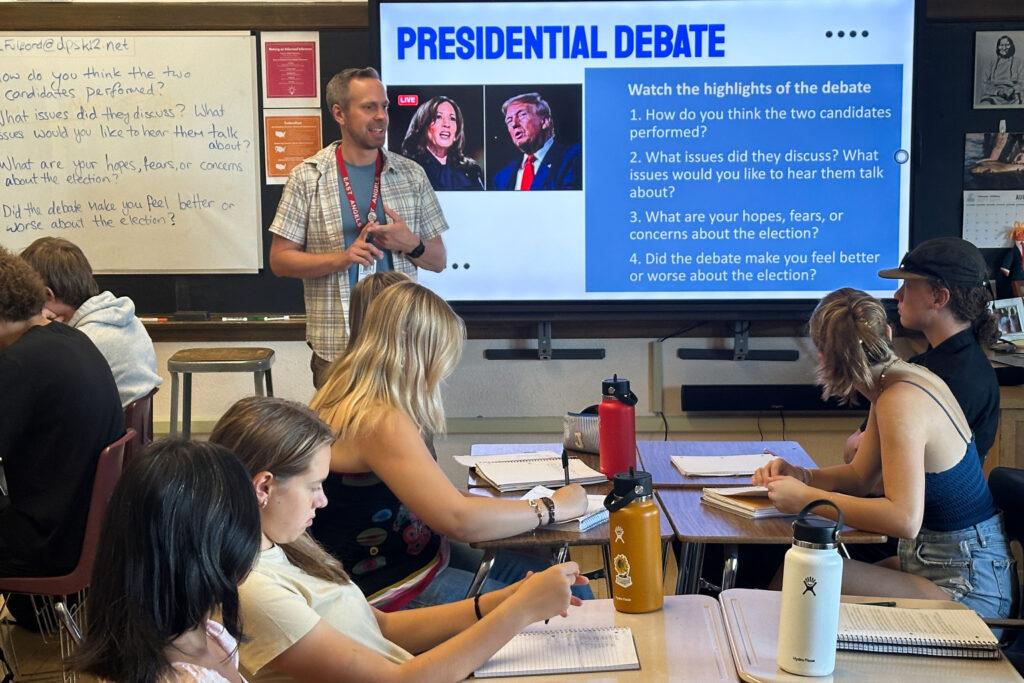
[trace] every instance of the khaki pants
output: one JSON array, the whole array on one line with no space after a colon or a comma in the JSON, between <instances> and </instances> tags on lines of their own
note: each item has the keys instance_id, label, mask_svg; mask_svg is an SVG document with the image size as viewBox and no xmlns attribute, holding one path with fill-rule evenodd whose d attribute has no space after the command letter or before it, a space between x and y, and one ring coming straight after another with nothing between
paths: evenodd
<instances>
[{"instance_id":1,"label":"khaki pants","mask_svg":"<svg viewBox=\"0 0 1024 683\"><path fill-rule=\"evenodd\" d=\"M319 390L325 383L328 377L328 372L331 362L320 357L314 352L311 356L310 367L313 374L313 383L316 390Z\"/></svg>"}]
</instances>

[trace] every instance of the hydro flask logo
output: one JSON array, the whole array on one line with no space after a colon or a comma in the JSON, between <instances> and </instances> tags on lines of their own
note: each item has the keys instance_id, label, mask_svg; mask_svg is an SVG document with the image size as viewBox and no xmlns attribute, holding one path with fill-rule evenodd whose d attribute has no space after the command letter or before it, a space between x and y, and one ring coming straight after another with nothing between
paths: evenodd
<instances>
[{"instance_id":1,"label":"hydro flask logo","mask_svg":"<svg viewBox=\"0 0 1024 683\"><path fill-rule=\"evenodd\" d=\"M803 581L805 588L802 594L803 596L809 592L813 595L816 596L814 589L817 583L816 579L812 577L805 577Z\"/></svg>"}]
</instances>

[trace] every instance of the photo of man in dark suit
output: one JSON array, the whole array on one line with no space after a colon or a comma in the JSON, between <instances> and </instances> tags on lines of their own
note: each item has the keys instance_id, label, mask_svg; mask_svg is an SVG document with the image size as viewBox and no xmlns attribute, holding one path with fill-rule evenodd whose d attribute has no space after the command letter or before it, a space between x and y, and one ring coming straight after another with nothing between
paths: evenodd
<instances>
[{"instance_id":1,"label":"photo of man in dark suit","mask_svg":"<svg viewBox=\"0 0 1024 683\"><path fill-rule=\"evenodd\" d=\"M501 108L505 124L512 142L521 154L501 168L493 177L491 188L497 190L534 191L545 190L580 190L582 186L582 155L580 144L568 144L556 139L554 118L549 104L535 91L512 96L504 102Z\"/></svg>"}]
</instances>

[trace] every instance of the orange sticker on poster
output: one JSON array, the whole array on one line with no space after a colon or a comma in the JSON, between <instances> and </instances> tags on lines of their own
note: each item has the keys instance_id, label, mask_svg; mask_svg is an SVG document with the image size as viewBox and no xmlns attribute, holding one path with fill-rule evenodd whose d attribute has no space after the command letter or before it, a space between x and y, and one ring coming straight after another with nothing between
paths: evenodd
<instances>
[{"instance_id":1,"label":"orange sticker on poster","mask_svg":"<svg viewBox=\"0 0 1024 683\"><path fill-rule=\"evenodd\" d=\"M315 154L321 147L321 116L316 115L265 116L266 164L266 175L268 180L286 178L291 170L303 160Z\"/></svg>"}]
</instances>

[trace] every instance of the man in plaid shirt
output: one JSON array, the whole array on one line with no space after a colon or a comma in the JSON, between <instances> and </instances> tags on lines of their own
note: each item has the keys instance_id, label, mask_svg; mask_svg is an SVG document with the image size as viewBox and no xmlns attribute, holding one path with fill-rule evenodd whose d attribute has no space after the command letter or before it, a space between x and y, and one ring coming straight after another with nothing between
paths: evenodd
<instances>
[{"instance_id":1,"label":"man in plaid shirt","mask_svg":"<svg viewBox=\"0 0 1024 683\"><path fill-rule=\"evenodd\" d=\"M382 151L388 126L388 102L385 88L373 68L346 69L330 79L325 92L328 108L341 130L341 142L334 142L292 169L271 228L270 266L275 275L302 278L307 318L307 340L313 351L311 365L317 389L326 381L326 368L344 352L348 337L347 310L351 289L366 268L399 270L415 278L418 266L438 273L446 267L446 251L441 235L448 227L428 178L418 164L393 152ZM343 172L350 182L342 181Z\"/></svg>"}]
</instances>

